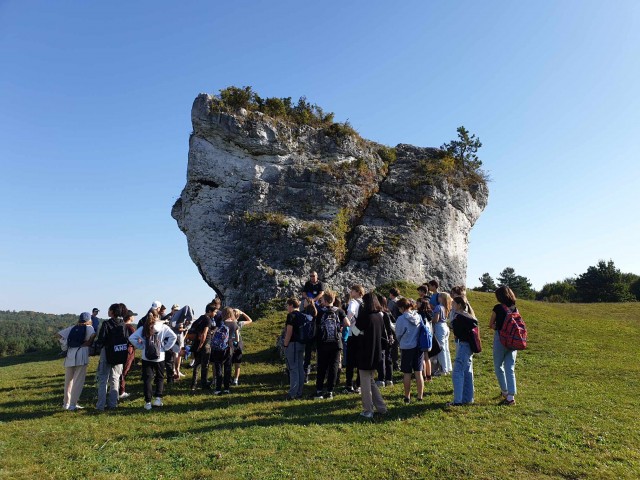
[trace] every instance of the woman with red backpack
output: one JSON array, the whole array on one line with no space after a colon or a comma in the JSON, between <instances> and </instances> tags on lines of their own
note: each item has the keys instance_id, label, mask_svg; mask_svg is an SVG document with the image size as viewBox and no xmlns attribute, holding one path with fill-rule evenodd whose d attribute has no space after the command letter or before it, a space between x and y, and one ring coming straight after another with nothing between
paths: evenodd
<instances>
[{"instance_id":1,"label":"woman with red backpack","mask_svg":"<svg viewBox=\"0 0 640 480\"><path fill-rule=\"evenodd\" d=\"M501 389L501 394L504 399L502 403L505 405L515 405L516 384L515 369L517 350L508 349L502 343L500 339L500 332L509 313L516 311L516 297L513 291L507 286L501 286L494 292L499 304L494 306L491 317L489 327L494 330L493 349L494 370Z\"/></svg>"}]
</instances>

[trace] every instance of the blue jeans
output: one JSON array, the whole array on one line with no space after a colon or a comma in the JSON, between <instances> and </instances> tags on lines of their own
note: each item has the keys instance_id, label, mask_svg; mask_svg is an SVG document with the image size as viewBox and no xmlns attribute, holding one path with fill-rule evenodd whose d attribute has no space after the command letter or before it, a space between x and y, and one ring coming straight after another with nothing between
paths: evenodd
<instances>
[{"instance_id":1,"label":"blue jeans","mask_svg":"<svg viewBox=\"0 0 640 480\"><path fill-rule=\"evenodd\" d=\"M123 369L123 365L111 365L107 363L105 349L102 347L97 372L97 382L98 398L96 406L97 410L104 410L105 406L109 408L116 408L118 404L119 390L119 382Z\"/></svg>"},{"instance_id":2,"label":"blue jeans","mask_svg":"<svg viewBox=\"0 0 640 480\"><path fill-rule=\"evenodd\" d=\"M465 404L474 402L473 356L469 343L460 341L456 343L456 355L454 363L452 376L454 399L454 403L458 403Z\"/></svg>"},{"instance_id":3,"label":"blue jeans","mask_svg":"<svg viewBox=\"0 0 640 480\"><path fill-rule=\"evenodd\" d=\"M437 339L441 347L441 351L436 357L442 369L443 373L450 373L452 369L452 365L449 344L449 340L450 330L446 322L438 322L434 324L434 335Z\"/></svg>"},{"instance_id":4,"label":"blue jeans","mask_svg":"<svg viewBox=\"0 0 640 480\"><path fill-rule=\"evenodd\" d=\"M289 372L289 378L290 384L289 393L289 397L294 398L302 396L305 376L304 365L305 345L298 342L290 342L285 351L285 355Z\"/></svg>"},{"instance_id":5,"label":"blue jeans","mask_svg":"<svg viewBox=\"0 0 640 480\"><path fill-rule=\"evenodd\" d=\"M500 341L499 335L499 331L494 331L493 350L494 369L502 392L506 392L510 395L515 395L517 392L516 386L515 367L517 352L517 350L510 350L505 348Z\"/></svg>"}]
</instances>

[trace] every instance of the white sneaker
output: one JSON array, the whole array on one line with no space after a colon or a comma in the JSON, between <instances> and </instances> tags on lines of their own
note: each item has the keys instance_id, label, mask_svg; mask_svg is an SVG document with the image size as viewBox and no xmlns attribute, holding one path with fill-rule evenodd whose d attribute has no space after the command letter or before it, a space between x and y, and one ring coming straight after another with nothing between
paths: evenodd
<instances>
[{"instance_id":1,"label":"white sneaker","mask_svg":"<svg viewBox=\"0 0 640 480\"><path fill-rule=\"evenodd\" d=\"M163 403L161 398L160 397L156 397L153 403L153 406L158 407L163 406Z\"/></svg>"},{"instance_id":2,"label":"white sneaker","mask_svg":"<svg viewBox=\"0 0 640 480\"><path fill-rule=\"evenodd\" d=\"M385 386L385 382L383 381L377 381L375 382L378 387L383 387Z\"/></svg>"},{"instance_id":3,"label":"white sneaker","mask_svg":"<svg viewBox=\"0 0 640 480\"><path fill-rule=\"evenodd\" d=\"M393 386L393 381L386 381L386 386Z\"/></svg>"},{"instance_id":4,"label":"white sneaker","mask_svg":"<svg viewBox=\"0 0 640 480\"><path fill-rule=\"evenodd\" d=\"M119 395L119 400L122 400L130 397L130 394L126 392L123 392L123 394Z\"/></svg>"},{"instance_id":5,"label":"white sneaker","mask_svg":"<svg viewBox=\"0 0 640 480\"><path fill-rule=\"evenodd\" d=\"M152 404L150 402L146 402L148 403L145 403L144 408L147 410L151 410L152 408Z\"/></svg>"},{"instance_id":6,"label":"white sneaker","mask_svg":"<svg viewBox=\"0 0 640 480\"><path fill-rule=\"evenodd\" d=\"M237 386L239 383L238 379L236 378L234 379L233 379L231 384L235 386Z\"/></svg>"}]
</instances>

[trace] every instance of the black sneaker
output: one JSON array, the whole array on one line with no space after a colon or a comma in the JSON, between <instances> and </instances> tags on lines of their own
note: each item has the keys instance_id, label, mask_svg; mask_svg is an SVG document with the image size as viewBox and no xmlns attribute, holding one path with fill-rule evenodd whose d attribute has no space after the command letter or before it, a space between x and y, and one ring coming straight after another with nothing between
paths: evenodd
<instances>
[{"instance_id":1,"label":"black sneaker","mask_svg":"<svg viewBox=\"0 0 640 480\"><path fill-rule=\"evenodd\" d=\"M322 396L324 397L322 398L327 399L333 399L333 392L328 392Z\"/></svg>"},{"instance_id":2,"label":"black sneaker","mask_svg":"<svg viewBox=\"0 0 640 480\"><path fill-rule=\"evenodd\" d=\"M409 404L410 402L410 397L404 397L404 402L405 404Z\"/></svg>"},{"instance_id":3,"label":"black sneaker","mask_svg":"<svg viewBox=\"0 0 640 480\"><path fill-rule=\"evenodd\" d=\"M317 391L314 397L312 397L316 400L319 400L324 398L322 393L321 391Z\"/></svg>"}]
</instances>

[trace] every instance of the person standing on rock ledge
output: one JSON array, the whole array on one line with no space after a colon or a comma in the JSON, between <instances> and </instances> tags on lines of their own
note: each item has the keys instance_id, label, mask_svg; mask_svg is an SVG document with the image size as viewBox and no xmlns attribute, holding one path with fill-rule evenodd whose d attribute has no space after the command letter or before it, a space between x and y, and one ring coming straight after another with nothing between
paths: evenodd
<instances>
[{"instance_id":1,"label":"person standing on rock ledge","mask_svg":"<svg viewBox=\"0 0 640 480\"><path fill-rule=\"evenodd\" d=\"M317 272L312 271L310 275L310 280L306 282L303 288L303 292L306 297L311 299L317 304L325 293L323 283L319 281Z\"/></svg>"}]
</instances>

